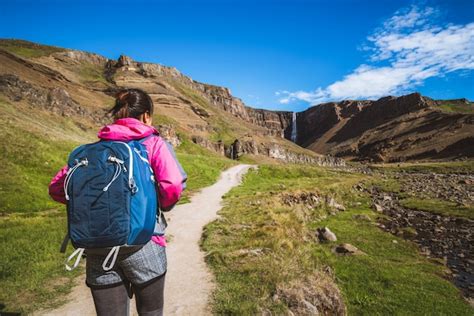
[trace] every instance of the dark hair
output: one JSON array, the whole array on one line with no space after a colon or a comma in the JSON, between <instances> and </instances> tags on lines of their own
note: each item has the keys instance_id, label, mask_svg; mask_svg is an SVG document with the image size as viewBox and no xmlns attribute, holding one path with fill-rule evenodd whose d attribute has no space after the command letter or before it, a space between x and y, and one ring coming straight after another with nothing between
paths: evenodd
<instances>
[{"instance_id":1,"label":"dark hair","mask_svg":"<svg viewBox=\"0 0 474 316\"><path fill-rule=\"evenodd\" d=\"M126 118L126 117L139 118L139 116L145 113L153 114L153 110L154 106L151 97L147 93L142 90L138 89L125 89L118 92L115 97L116 99L114 107L108 112L113 114L115 119Z\"/></svg>"}]
</instances>

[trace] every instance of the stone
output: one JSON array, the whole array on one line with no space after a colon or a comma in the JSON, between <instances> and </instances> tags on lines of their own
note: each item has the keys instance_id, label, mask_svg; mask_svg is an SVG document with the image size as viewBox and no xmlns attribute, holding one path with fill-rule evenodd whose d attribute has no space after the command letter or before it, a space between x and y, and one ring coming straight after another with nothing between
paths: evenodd
<instances>
[{"instance_id":1,"label":"stone","mask_svg":"<svg viewBox=\"0 0 474 316\"><path fill-rule=\"evenodd\" d=\"M364 255L365 253L360 250L356 247L350 244L346 243L342 244L341 244L333 248L333 252L339 255Z\"/></svg>"},{"instance_id":2,"label":"stone","mask_svg":"<svg viewBox=\"0 0 474 316\"><path fill-rule=\"evenodd\" d=\"M334 210L340 211L344 211L347 209L343 206L345 205L340 204L332 197L330 197L326 196L326 202L329 207Z\"/></svg>"},{"instance_id":3,"label":"stone","mask_svg":"<svg viewBox=\"0 0 474 316\"><path fill-rule=\"evenodd\" d=\"M318 228L317 231L317 236L320 242L321 241L337 241L337 237L336 236L328 227L323 227L325 228Z\"/></svg>"},{"instance_id":4,"label":"stone","mask_svg":"<svg viewBox=\"0 0 474 316\"><path fill-rule=\"evenodd\" d=\"M383 213L383 208L380 204L376 203L374 203L372 207L376 212Z\"/></svg>"},{"instance_id":5,"label":"stone","mask_svg":"<svg viewBox=\"0 0 474 316\"><path fill-rule=\"evenodd\" d=\"M309 315L319 315L319 312L316 306L315 306L306 300L304 299L303 298L302 303L306 311L307 311Z\"/></svg>"}]
</instances>

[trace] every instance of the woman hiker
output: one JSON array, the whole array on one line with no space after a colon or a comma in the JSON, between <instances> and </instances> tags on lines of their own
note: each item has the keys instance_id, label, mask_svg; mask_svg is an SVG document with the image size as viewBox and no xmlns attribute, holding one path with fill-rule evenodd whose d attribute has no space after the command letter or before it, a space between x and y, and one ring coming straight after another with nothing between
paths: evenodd
<instances>
[{"instance_id":1,"label":"woman hiker","mask_svg":"<svg viewBox=\"0 0 474 316\"><path fill-rule=\"evenodd\" d=\"M163 311L164 285L167 266L164 231L166 224L162 215L159 211L162 220L156 221L155 232L150 241L143 246L120 248L115 264L107 272L102 266L107 252L100 249L86 249L86 284L90 288L97 314L102 315L129 315L129 299L134 292L136 299L136 307L139 315L162 315ZM116 96L115 106L110 110L115 120L112 124L104 126L97 135L102 140L111 140L125 142L142 139L148 153L149 163L153 171L156 183L156 191L160 208L164 212L171 210L178 201L184 188L187 177L175 156L172 147L160 137L158 132L152 125L153 103L149 95L140 89L127 89L119 92ZM58 172L49 185L49 193L54 200L66 204L64 184L68 169L67 165Z\"/></svg>"}]
</instances>

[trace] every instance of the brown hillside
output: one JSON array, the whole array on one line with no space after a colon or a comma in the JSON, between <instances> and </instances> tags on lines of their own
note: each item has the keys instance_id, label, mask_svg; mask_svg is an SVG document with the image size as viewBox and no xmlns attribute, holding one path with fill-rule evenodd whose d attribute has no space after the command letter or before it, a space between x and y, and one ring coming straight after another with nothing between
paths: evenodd
<instances>
[{"instance_id":1,"label":"brown hillside","mask_svg":"<svg viewBox=\"0 0 474 316\"><path fill-rule=\"evenodd\" d=\"M337 103L327 103L312 107L305 111L298 114L297 119L298 134L297 143L318 153L327 154L358 160L399 161L418 159L449 159L467 157L474 157L474 116L472 112L473 104L465 100L436 101L416 93L398 97L385 97L375 101L345 101Z\"/></svg>"},{"instance_id":2,"label":"brown hillside","mask_svg":"<svg viewBox=\"0 0 474 316\"><path fill-rule=\"evenodd\" d=\"M303 148L285 139L289 129L291 113L251 109L245 106L241 100L232 96L229 89L198 82L184 75L174 68L152 63L137 62L123 55L117 60L110 60L96 54L48 46L17 40L0 40L0 97L12 104L23 113L34 118L39 111L68 118L74 125L89 134L91 139L99 126L110 121L105 115L107 110L112 106L114 93L121 88L140 88L150 93L155 105L155 124L159 125L164 136L171 135L190 140L209 149L235 159L245 154L265 156L279 160L295 162L308 162L322 164L344 164L342 160L325 157Z\"/></svg>"}]
</instances>

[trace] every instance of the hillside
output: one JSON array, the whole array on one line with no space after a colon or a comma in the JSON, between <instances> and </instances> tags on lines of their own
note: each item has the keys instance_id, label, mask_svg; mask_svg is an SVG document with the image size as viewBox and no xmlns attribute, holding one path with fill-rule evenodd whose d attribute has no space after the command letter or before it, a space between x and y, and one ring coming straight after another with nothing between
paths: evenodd
<instances>
[{"instance_id":1,"label":"hillside","mask_svg":"<svg viewBox=\"0 0 474 316\"><path fill-rule=\"evenodd\" d=\"M343 164L344 161L321 156L298 146L284 138L290 123L288 119L291 113L265 111L252 109L245 106L240 99L233 97L228 89L198 82L182 74L175 68L150 63L136 62L123 55L117 60L111 60L95 54L79 51L46 46L18 40L0 40L0 95L17 107L25 106L67 117L73 124L92 135L100 125L111 120L105 116L107 110L112 106L114 93L121 88L140 88L149 93L155 103L155 112L154 123L159 126L162 135L176 145L186 139L224 156L236 159L246 154L251 160L253 156L262 156L284 161L299 162L313 162L321 165Z\"/></svg>"},{"instance_id":2,"label":"hillside","mask_svg":"<svg viewBox=\"0 0 474 316\"><path fill-rule=\"evenodd\" d=\"M327 103L312 107L303 112L297 113L297 143L316 152L357 160L369 160L379 162L398 162L406 160L468 158L474 157L474 104L465 99L438 101L414 93L399 97L385 97L375 101L347 101Z\"/></svg>"}]
</instances>

